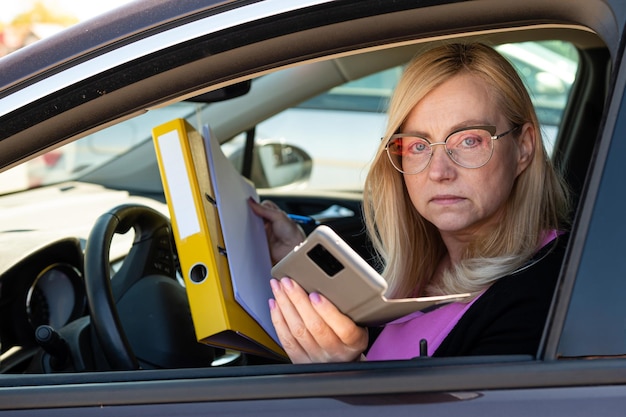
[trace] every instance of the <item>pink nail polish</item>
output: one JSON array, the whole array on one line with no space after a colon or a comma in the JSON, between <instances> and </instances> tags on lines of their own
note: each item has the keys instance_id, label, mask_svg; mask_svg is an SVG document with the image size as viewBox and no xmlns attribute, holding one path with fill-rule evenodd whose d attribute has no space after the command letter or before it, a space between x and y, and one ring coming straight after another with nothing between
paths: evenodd
<instances>
[{"instance_id":1,"label":"pink nail polish","mask_svg":"<svg viewBox=\"0 0 626 417\"><path fill-rule=\"evenodd\" d=\"M272 311L276 309L276 303L274 299L269 299L268 302L270 311Z\"/></svg>"},{"instance_id":2,"label":"pink nail polish","mask_svg":"<svg viewBox=\"0 0 626 417\"><path fill-rule=\"evenodd\" d=\"M286 278L282 278L280 282L282 283L285 288L289 289L293 289L294 287L293 282L290 278L284 277Z\"/></svg>"},{"instance_id":3,"label":"pink nail polish","mask_svg":"<svg viewBox=\"0 0 626 417\"><path fill-rule=\"evenodd\" d=\"M313 292L309 294L309 298L313 304L317 304L321 303L321 298L319 294L315 292Z\"/></svg>"}]
</instances>

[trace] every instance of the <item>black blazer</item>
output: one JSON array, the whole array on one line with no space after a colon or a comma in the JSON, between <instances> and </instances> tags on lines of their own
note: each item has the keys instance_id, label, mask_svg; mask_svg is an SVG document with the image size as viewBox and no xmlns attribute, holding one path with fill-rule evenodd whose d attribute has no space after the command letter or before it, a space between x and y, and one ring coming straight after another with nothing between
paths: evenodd
<instances>
[{"instance_id":1,"label":"black blazer","mask_svg":"<svg viewBox=\"0 0 626 417\"><path fill-rule=\"evenodd\" d=\"M568 240L568 234L559 237L540 250L529 263L528 267L496 281L468 310L434 353L435 357L452 356L518 354L536 355L556 286ZM384 327L369 328L370 347Z\"/></svg>"},{"instance_id":2,"label":"black blazer","mask_svg":"<svg viewBox=\"0 0 626 417\"><path fill-rule=\"evenodd\" d=\"M535 255L526 268L496 281L467 311L432 356L449 356L523 354L536 355L553 297L569 235L562 235L544 247Z\"/></svg>"}]
</instances>

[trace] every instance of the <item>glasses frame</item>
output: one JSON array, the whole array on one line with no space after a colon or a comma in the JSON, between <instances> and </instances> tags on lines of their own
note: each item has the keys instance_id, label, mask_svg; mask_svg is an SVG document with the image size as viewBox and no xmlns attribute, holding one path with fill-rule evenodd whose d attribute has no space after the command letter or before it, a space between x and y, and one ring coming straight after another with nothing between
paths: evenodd
<instances>
[{"instance_id":1,"label":"glasses frame","mask_svg":"<svg viewBox=\"0 0 626 417\"><path fill-rule=\"evenodd\" d=\"M491 159L493 155L493 141L501 138L513 132L522 126L518 125L498 135L495 134L497 127L493 125L478 125L465 127L455 130L449 134L447 136L445 140L440 142L432 142L428 139L418 134L406 133L398 133L391 136L387 141L385 148L388 158L394 168L402 174L410 175L414 175L424 171L429 165L432 159L433 153L433 146L442 145L444 146L445 152L454 163L464 168L471 169L477 169L487 164ZM475 130L477 129L486 131L490 134L491 144L491 148L489 158L481 165L473 167L466 166L455 160L452 156L452 151L448 150L446 146L449 138L458 133L467 130ZM407 172L403 170L395 164L389 149L389 145L392 140L404 137L413 137L423 139L429 144L430 150L429 158L427 163L421 170L414 172Z\"/></svg>"}]
</instances>

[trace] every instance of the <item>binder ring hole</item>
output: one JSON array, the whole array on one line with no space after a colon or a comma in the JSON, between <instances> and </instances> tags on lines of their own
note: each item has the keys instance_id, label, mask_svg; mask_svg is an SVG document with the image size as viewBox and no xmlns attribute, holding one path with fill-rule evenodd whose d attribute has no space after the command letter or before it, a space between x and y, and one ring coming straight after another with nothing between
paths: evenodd
<instances>
[{"instance_id":1,"label":"binder ring hole","mask_svg":"<svg viewBox=\"0 0 626 417\"><path fill-rule=\"evenodd\" d=\"M202 263L198 263L191 267L189 274L189 277L192 282L196 283L200 283L204 281L207 277L208 275L208 271L207 267L203 264Z\"/></svg>"}]
</instances>

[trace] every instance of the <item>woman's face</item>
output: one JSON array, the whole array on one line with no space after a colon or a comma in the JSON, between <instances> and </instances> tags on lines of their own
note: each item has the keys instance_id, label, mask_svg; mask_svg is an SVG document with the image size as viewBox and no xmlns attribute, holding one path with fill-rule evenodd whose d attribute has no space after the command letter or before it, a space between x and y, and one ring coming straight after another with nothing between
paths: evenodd
<instances>
[{"instance_id":1,"label":"woman's face","mask_svg":"<svg viewBox=\"0 0 626 417\"><path fill-rule=\"evenodd\" d=\"M479 168L470 169L459 166L446 154L444 146L434 146L432 158L427 168L418 174L403 176L412 202L419 213L438 228L445 242L449 238L468 242L478 232L486 230L498 221L516 178L530 163L534 146L534 133L529 124L495 141L493 156L487 164ZM421 100L410 113L403 127L403 133L416 133L434 142L443 142L450 133L459 128L480 125L496 125L496 135L512 128L500 111L498 103L483 80L470 74L460 74L450 79L432 91Z\"/></svg>"}]
</instances>

